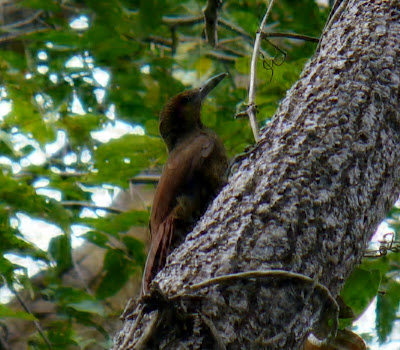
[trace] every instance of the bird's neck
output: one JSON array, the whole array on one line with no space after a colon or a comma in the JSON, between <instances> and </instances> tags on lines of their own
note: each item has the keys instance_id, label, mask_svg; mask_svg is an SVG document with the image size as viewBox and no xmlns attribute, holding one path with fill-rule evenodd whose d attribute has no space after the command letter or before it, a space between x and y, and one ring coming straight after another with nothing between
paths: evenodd
<instances>
[{"instance_id":1,"label":"bird's neck","mask_svg":"<svg viewBox=\"0 0 400 350\"><path fill-rule=\"evenodd\" d=\"M170 152L180 143L187 138L205 128L203 124L200 121L196 123L190 123L189 125L184 123L170 123L162 128L160 128L161 135L168 149L168 152Z\"/></svg>"}]
</instances>

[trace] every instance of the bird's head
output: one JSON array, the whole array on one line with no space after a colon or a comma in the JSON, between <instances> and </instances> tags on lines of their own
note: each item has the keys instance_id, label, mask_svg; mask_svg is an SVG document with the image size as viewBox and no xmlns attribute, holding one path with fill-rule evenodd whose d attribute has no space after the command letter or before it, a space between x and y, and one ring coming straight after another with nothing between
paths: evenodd
<instances>
[{"instance_id":1,"label":"bird's head","mask_svg":"<svg viewBox=\"0 0 400 350\"><path fill-rule=\"evenodd\" d=\"M220 83L227 74L223 73L211 78L198 88L185 91L171 98L163 108L160 114L160 133L167 145L169 151L172 149L181 136L183 136L197 128L203 127L201 120L201 106L204 99L212 89Z\"/></svg>"}]
</instances>

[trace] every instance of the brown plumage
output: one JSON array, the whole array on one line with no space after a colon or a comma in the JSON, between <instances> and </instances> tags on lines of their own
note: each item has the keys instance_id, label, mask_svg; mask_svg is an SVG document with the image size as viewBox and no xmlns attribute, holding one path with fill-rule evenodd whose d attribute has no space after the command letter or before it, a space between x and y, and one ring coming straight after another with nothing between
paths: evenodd
<instances>
[{"instance_id":1,"label":"brown plumage","mask_svg":"<svg viewBox=\"0 0 400 350\"><path fill-rule=\"evenodd\" d=\"M151 244L146 263L143 279L142 294L147 293L152 280L159 271L164 267L167 256L175 248L182 243L186 235L192 229L194 224L204 212L210 202L217 194L225 182L224 176L228 163L224 147L218 136L211 130L206 128L201 121L201 107L202 101L207 95L227 74L220 74L206 82L202 87L182 92L171 99L164 107L160 114L160 133L168 148L169 156L155 193L150 221Z\"/></svg>"}]
</instances>

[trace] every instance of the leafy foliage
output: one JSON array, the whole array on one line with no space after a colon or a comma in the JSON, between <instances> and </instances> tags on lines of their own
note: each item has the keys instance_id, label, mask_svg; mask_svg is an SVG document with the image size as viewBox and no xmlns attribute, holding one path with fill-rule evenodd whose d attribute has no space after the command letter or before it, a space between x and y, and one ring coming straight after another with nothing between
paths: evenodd
<instances>
[{"instance_id":1,"label":"leafy foliage","mask_svg":"<svg viewBox=\"0 0 400 350\"><path fill-rule=\"evenodd\" d=\"M36 320L36 319L32 314L25 312L20 311L16 311L3 305L0 305L0 317L3 318L16 318L23 319L31 321Z\"/></svg>"}]
</instances>

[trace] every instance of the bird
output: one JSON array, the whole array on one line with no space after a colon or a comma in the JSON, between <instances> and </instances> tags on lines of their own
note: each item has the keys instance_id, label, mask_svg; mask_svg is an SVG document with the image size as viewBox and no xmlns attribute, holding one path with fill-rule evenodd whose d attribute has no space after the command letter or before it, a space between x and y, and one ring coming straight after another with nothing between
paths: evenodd
<instances>
[{"instance_id":1,"label":"bird","mask_svg":"<svg viewBox=\"0 0 400 350\"><path fill-rule=\"evenodd\" d=\"M150 293L150 285L156 274L164 267L167 257L184 239L207 208L208 204L212 201L226 182L225 174L228 167L228 160L223 143L215 132L203 125L201 118L201 109L203 100L224 78L228 74L222 73L211 78L200 87L182 92L170 99L160 112L160 123L159 128L161 136L166 145L168 152L168 157L155 192L149 223L151 242L144 270L142 284L142 296Z\"/></svg>"}]
</instances>

